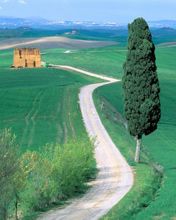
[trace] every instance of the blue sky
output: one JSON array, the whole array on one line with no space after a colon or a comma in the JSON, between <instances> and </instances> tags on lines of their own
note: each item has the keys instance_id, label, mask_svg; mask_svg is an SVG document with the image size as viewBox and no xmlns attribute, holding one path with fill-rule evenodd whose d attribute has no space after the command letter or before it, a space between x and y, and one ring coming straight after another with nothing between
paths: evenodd
<instances>
[{"instance_id":1,"label":"blue sky","mask_svg":"<svg viewBox=\"0 0 176 220\"><path fill-rule=\"evenodd\" d=\"M41 17L54 20L78 20L87 21L85 20L94 21L109 21L122 23L126 23L137 17L143 17L149 21L153 20L170 19L176 19L176 0L0 0L0 16L26 17Z\"/></svg>"}]
</instances>

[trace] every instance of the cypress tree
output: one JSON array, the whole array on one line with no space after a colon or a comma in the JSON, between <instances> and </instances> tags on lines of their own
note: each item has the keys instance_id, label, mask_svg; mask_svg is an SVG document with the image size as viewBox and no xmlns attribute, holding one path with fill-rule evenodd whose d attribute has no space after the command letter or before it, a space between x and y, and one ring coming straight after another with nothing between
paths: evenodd
<instances>
[{"instance_id":1,"label":"cypress tree","mask_svg":"<svg viewBox=\"0 0 176 220\"><path fill-rule=\"evenodd\" d=\"M125 107L124 105L125 114L128 124L128 129L131 135L135 137L137 142L136 147L135 161L138 162L140 161L140 157L141 141L143 135L148 135L157 129L157 124L159 121L161 115L160 106L160 100L159 96L160 92L159 83L157 73L157 69L155 61L155 47L152 41L152 37L147 22L142 18L136 18L128 27L129 34L128 41L128 50L126 60L124 64L123 88L124 90L124 99Z\"/></svg>"}]
</instances>

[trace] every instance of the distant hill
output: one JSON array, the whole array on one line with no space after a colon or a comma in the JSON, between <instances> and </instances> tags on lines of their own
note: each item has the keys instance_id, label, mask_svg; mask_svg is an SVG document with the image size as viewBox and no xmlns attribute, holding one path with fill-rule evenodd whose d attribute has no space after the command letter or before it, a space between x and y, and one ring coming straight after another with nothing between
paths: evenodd
<instances>
[{"instance_id":1,"label":"distant hill","mask_svg":"<svg viewBox=\"0 0 176 220\"><path fill-rule=\"evenodd\" d=\"M12 39L17 38L15 39L24 38L36 38L40 37L57 36L62 36L74 39L88 40L105 41L112 41L119 42L126 45L127 39L127 29L114 29L112 30L104 28L105 29L93 29L89 30L85 29L67 29L69 28L55 30L51 30L35 28L19 27L21 28L11 29L1 29L0 27L0 41L5 40Z\"/></svg>"},{"instance_id":2,"label":"distant hill","mask_svg":"<svg viewBox=\"0 0 176 220\"><path fill-rule=\"evenodd\" d=\"M54 21L48 20L41 18L17 18L0 16L0 28L2 29L11 28L11 29L20 27L22 26L34 28L51 29L56 29L75 28L85 28L89 29L96 28L101 28L99 29L106 27L111 29L112 28L116 28L120 26L118 23L106 22L108 23L99 23L87 21L81 22L83 21Z\"/></svg>"},{"instance_id":3,"label":"distant hill","mask_svg":"<svg viewBox=\"0 0 176 220\"><path fill-rule=\"evenodd\" d=\"M150 21L148 22L150 26L150 27L157 28L171 28L176 29L176 20L160 20L158 21Z\"/></svg>"},{"instance_id":4,"label":"distant hill","mask_svg":"<svg viewBox=\"0 0 176 220\"><path fill-rule=\"evenodd\" d=\"M115 29L127 29L127 25L121 24L117 22L106 22L102 23L87 21L61 21L59 20L53 21L41 18L20 18L8 17L0 16L0 28L3 29L9 28L11 29L15 29L21 27L48 29L52 30L61 29L68 29L72 28L83 29L89 29L87 30L94 29L103 29L105 28L110 30ZM176 21L174 20L162 20L160 21L149 21L149 23L150 27L155 28L172 28L176 29Z\"/></svg>"},{"instance_id":5,"label":"distant hill","mask_svg":"<svg viewBox=\"0 0 176 220\"><path fill-rule=\"evenodd\" d=\"M122 45L126 45L128 32L127 26L121 26L115 23L106 23L100 24L92 22L77 22L67 21L61 22L57 21L49 21L45 19L39 18L30 18L28 19L18 18L0 17L0 40L8 39L13 38L32 38L52 36L63 36L75 39L92 40L114 41L118 42ZM163 21L153 21L149 22L155 44L158 44L168 42L176 42L176 21L165 20Z\"/></svg>"},{"instance_id":6,"label":"distant hill","mask_svg":"<svg viewBox=\"0 0 176 220\"><path fill-rule=\"evenodd\" d=\"M155 43L158 44L168 42L176 42L176 29L170 28L166 28L167 27L163 28L153 28L151 29L152 31L153 38Z\"/></svg>"},{"instance_id":7,"label":"distant hill","mask_svg":"<svg viewBox=\"0 0 176 220\"><path fill-rule=\"evenodd\" d=\"M0 39L9 38L32 38L50 36L56 36L64 34L66 30L51 30L36 28L23 27L20 27L16 28L0 28Z\"/></svg>"},{"instance_id":8,"label":"distant hill","mask_svg":"<svg viewBox=\"0 0 176 220\"><path fill-rule=\"evenodd\" d=\"M45 19L41 18L20 18L8 17L0 16L0 28L5 28L3 29L10 28L16 28L24 26L29 27L39 27L43 26L49 22Z\"/></svg>"}]
</instances>

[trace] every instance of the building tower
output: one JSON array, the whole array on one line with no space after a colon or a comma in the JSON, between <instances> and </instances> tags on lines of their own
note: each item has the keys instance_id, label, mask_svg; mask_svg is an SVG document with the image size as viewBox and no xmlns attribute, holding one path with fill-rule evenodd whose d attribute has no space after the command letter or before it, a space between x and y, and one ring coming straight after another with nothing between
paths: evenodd
<instances>
[{"instance_id":1,"label":"building tower","mask_svg":"<svg viewBox=\"0 0 176 220\"><path fill-rule=\"evenodd\" d=\"M41 59L40 50L36 48L16 48L14 51L14 58L13 67L16 68L40 68L41 66Z\"/></svg>"}]
</instances>

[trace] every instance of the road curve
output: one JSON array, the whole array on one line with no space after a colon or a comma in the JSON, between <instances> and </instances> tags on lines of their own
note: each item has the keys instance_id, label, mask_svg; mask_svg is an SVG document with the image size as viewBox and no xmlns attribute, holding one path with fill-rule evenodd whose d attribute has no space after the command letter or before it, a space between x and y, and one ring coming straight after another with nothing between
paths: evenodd
<instances>
[{"instance_id":1,"label":"road curve","mask_svg":"<svg viewBox=\"0 0 176 220\"><path fill-rule=\"evenodd\" d=\"M90 137L96 137L95 150L95 156L99 172L95 181L91 182L91 187L89 191L81 198L73 199L70 204L62 208L56 210L52 210L49 212L44 214L37 219L42 220L96 220L104 215L127 194L133 185L133 174L132 170L111 139L103 125L97 112L93 100L92 95L95 89L97 88L111 83L118 82L118 80L113 78L102 76L72 67L68 66L55 66L55 68L64 69L75 71L84 74L107 80L108 82L93 84L83 87L80 92L79 97L81 111L85 126Z\"/></svg>"}]
</instances>

